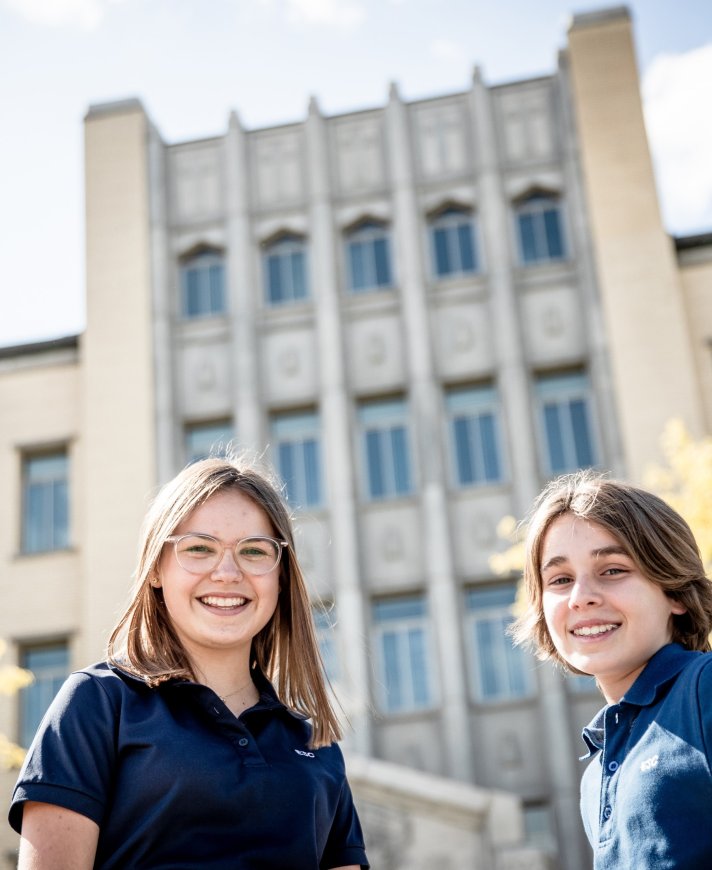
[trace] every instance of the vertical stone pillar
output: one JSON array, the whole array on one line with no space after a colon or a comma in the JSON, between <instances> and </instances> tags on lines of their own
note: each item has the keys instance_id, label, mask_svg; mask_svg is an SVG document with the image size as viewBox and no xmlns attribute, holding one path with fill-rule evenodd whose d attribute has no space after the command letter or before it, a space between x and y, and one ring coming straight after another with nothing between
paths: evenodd
<instances>
[{"instance_id":1,"label":"vertical stone pillar","mask_svg":"<svg viewBox=\"0 0 712 870\"><path fill-rule=\"evenodd\" d=\"M334 254L336 244L331 210L329 186L329 157L325 124L315 100L311 99L306 127L311 237L311 276L316 318L320 381L319 387L325 466L333 552L333 562L340 645L349 654L343 658L347 671L344 704L353 728L352 745L356 751L367 755L372 753L372 729L370 716L366 621L364 595L360 580L356 506L356 499L353 487L349 424L351 417L345 373L337 272Z\"/></svg>"},{"instance_id":2,"label":"vertical stone pillar","mask_svg":"<svg viewBox=\"0 0 712 870\"><path fill-rule=\"evenodd\" d=\"M594 246L599 290L601 295L628 478L641 482L647 464L660 458L659 438L669 416L681 417L695 435L703 432L700 393L673 245L662 224L643 117L629 12L623 6L575 16L569 32L569 56L574 114L576 118L586 197Z\"/></svg>"},{"instance_id":3,"label":"vertical stone pillar","mask_svg":"<svg viewBox=\"0 0 712 870\"><path fill-rule=\"evenodd\" d=\"M248 164L246 136L236 113L231 112L225 143L226 152L227 268L231 333L232 382L234 386L233 410L238 443L258 451L263 441L260 408L260 375L258 355L257 314L259 308L261 284L255 275L249 215Z\"/></svg>"},{"instance_id":4,"label":"vertical stone pillar","mask_svg":"<svg viewBox=\"0 0 712 870\"><path fill-rule=\"evenodd\" d=\"M392 84L386 115L388 148L394 207L394 242L399 271L400 298L407 352L412 414L416 438L415 455L420 492L421 523L427 535L425 572L437 644L447 775L468 781L473 777L472 749L465 670L462 666L462 633L458 584L456 580L445 482L444 459L439 448L441 441L442 402L434 368L432 345L428 320L427 291L421 265L419 211L415 188L406 108Z\"/></svg>"},{"instance_id":5,"label":"vertical stone pillar","mask_svg":"<svg viewBox=\"0 0 712 870\"><path fill-rule=\"evenodd\" d=\"M85 118L85 171L87 326L82 342L84 494L83 587L80 623L83 627L80 662L99 658L117 615L117 603L126 600L136 560L139 530L148 500L156 482L156 447L152 315L148 140L148 120L138 100L92 107Z\"/></svg>"},{"instance_id":6,"label":"vertical stone pillar","mask_svg":"<svg viewBox=\"0 0 712 870\"><path fill-rule=\"evenodd\" d=\"M524 345L512 272L513 265L509 240L512 236L512 223L510 207L502 189L497 145L490 96L476 68L469 97L474 127L473 134L479 161L477 176L480 222L486 253L485 259L496 360L497 380L508 437L509 471L516 512L520 517L525 514L540 487L536 462L535 437L529 383L529 375L523 349Z\"/></svg>"}]
</instances>

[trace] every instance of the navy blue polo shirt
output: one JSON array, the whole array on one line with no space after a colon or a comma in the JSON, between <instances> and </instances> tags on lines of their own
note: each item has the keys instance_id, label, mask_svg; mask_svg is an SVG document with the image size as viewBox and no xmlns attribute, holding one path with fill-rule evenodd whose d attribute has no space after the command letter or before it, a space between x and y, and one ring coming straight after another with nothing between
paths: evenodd
<instances>
[{"instance_id":1,"label":"navy blue polo shirt","mask_svg":"<svg viewBox=\"0 0 712 870\"><path fill-rule=\"evenodd\" d=\"M352 864L368 867L361 830L347 781L342 754L337 745L309 750L310 724L281 704L269 683L261 676L256 679L261 700L237 719L210 688L188 681L172 681L155 688L103 662L71 675L55 698L29 750L11 801L10 823L17 832L21 830L23 802L30 800L62 806L87 816L100 826L95 867L111 870L115 868L211 868L228 870L321 870Z\"/></svg>"},{"instance_id":2,"label":"navy blue polo shirt","mask_svg":"<svg viewBox=\"0 0 712 870\"><path fill-rule=\"evenodd\" d=\"M594 852L594 870L633 868L649 870L702 870L712 865L712 654L688 651L676 644L668 644L656 653L621 700L602 709L582 734L593 759L583 775L581 790L581 811L586 832Z\"/></svg>"}]
</instances>

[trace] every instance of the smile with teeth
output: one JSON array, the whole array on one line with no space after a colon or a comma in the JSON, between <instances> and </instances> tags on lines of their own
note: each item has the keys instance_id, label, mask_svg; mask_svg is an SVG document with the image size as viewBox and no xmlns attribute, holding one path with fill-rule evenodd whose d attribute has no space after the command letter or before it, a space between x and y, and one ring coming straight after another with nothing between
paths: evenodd
<instances>
[{"instance_id":1,"label":"smile with teeth","mask_svg":"<svg viewBox=\"0 0 712 870\"><path fill-rule=\"evenodd\" d=\"M572 633L576 636L596 636L616 629L619 625L611 623L612 624L605 624L577 627L579 628L574 628Z\"/></svg>"},{"instance_id":2,"label":"smile with teeth","mask_svg":"<svg viewBox=\"0 0 712 870\"><path fill-rule=\"evenodd\" d=\"M247 603L248 599L241 597L231 597L229 598L213 596L205 596L199 599L203 604L214 607L225 608L232 608L241 606Z\"/></svg>"}]
</instances>

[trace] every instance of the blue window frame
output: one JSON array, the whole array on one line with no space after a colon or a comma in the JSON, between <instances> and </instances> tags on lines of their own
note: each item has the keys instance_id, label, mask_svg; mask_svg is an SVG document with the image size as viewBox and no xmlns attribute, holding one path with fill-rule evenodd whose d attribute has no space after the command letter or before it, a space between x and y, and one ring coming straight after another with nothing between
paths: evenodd
<instances>
[{"instance_id":1,"label":"blue window frame","mask_svg":"<svg viewBox=\"0 0 712 870\"><path fill-rule=\"evenodd\" d=\"M293 507L313 507L322 504L322 496L320 432L320 417L316 412L279 414L272 417L271 428L276 467L285 486L288 500Z\"/></svg>"},{"instance_id":2,"label":"blue window frame","mask_svg":"<svg viewBox=\"0 0 712 870\"><path fill-rule=\"evenodd\" d=\"M222 252L212 250L204 250L184 260L181 265L182 307L183 316L189 319L221 315L226 312L225 272L224 259Z\"/></svg>"},{"instance_id":3,"label":"blue window frame","mask_svg":"<svg viewBox=\"0 0 712 870\"><path fill-rule=\"evenodd\" d=\"M313 611L317 640L325 672L328 679L332 683L338 680L340 676L340 665L337 646L336 631L336 612L333 605L327 606L314 606Z\"/></svg>"},{"instance_id":4,"label":"blue window frame","mask_svg":"<svg viewBox=\"0 0 712 870\"><path fill-rule=\"evenodd\" d=\"M398 399L364 403L359 409L359 420L362 436L366 475L366 493L368 498L374 500L408 495L412 490L410 452L409 448L407 403L403 400Z\"/></svg>"},{"instance_id":5,"label":"blue window frame","mask_svg":"<svg viewBox=\"0 0 712 870\"><path fill-rule=\"evenodd\" d=\"M434 703L432 676L430 669L431 656L427 608L424 596L418 595L409 597L379 600L373 603L374 628L376 641L374 646L378 660L378 703L381 710L390 713L416 711L432 707Z\"/></svg>"},{"instance_id":6,"label":"blue window frame","mask_svg":"<svg viewBox=\"0 0 712 870\"><path fill-rule=\"evenodd\" d=\"M234 431L232 423L228 420L204 423L188 424L185 428L185 448L186 462L191 463L212 456L225 456L230 451L234 438Z\"/></svg>"},{"instance_id":7,"label":"blue window frame","mask_svg":"<svg viewBox=\"0 0 712 870\"><path fill-rule=\"evenodd\" d=\"M545 470L549 476L595 465L597 460L593 433L590 392L587 376L581 372L566 375L542 376L537 379L536 386L543 443Z\"/></svg>"},{"instance_id":8,"label":"blue window frame","mask_svg":"<svg viewBox=\"0 0 712 870\"><path fill-rule=\"evenodd\" d=\"M69 487L68 483L69 465L66 450L25 457L23 461L23 515L21 548L23 553L32 554L67 548L69 544Z\"/></svg>"},{"instance_id":9,"label":"blue window frame","mask_svg":"<svg viewBox=\"0 0 712 870\"><path fill-rule=\"evenodd\" d=\"M523 264L527 265L562 259L565 255L565 249L562 225L560 203L556 198L541 194L534 194L516 204L516 221L518 233L520 259Z\"/></svg>"},{"instance_id":10,"label":"blue window frame","mask_svg":"<svg viewBox=\"0 0 712 870\"><path fill-rule=\"evenodd\" d=\"M503 477L499 428L497 390L491 386L450 389L446 395L446 406L450 427L455 480L458 487L499 482Z\"/></svg>"},{"instance_id":11,"label":"blue window frame","mask_svg":"<svg viewBox=\"0 0 712 870\"><path fill-rule=\"evenodd\" d=\"M515 600L516 588L513 584L506 585L469 589L466 594L466 599L471 681L473 696L478 702L492 702L516 699L531 695L534 690L534 659L519 647L514 647L505 630L513 619L512 608Z\"/></svg>"},{"instance_id":12,"label":"blue window frame","mask_svg":"<svg viewBox=\"0 0 712 870\"><path fill-rule=\"evenodd\" d=\"M448 208L430 221L430 229L434 271L436 277L449 277L477 272L479 268L473 216L468 210L455 208Z\"/></svg>"},{"instance_id":13,"label":"blue window frame","mask_svg":"<svg viewBox=\"0 0 712 870\"><path fill-rule=\"evenodd\" d=\"M277 305L301 301L308 297L306 243L303 238L293 235L283 235L277 240L264 246L263 265L264 263L265 300L268 305Z\"/></svg>"},{"instance_id":14,"label":"blue window frame","mask_svg":"<svg viewBox=\"0 0 712 870\"><path fill-rule=\"evenodd\" d=\"M69 673L69 649L66 641L58 641L54 643L23 647L19 662L22 667L31 671L35 680L28 686L21 690L19 707L20 713L19 744L25 747L29 746L44 714Z\"/></svg>"},{"instance_id":15,"label":"blue window frame","mask_svg":"<svg viewBox=\"0 0 712 870\"><path fill-rule=\"evenodd\" d=\"M355 293L381 289L392 286L392 280L389 232L387 226L374 222L365 222L347 234L346 244L349 284L349 289Z\"/></svg>"}]
</instances>

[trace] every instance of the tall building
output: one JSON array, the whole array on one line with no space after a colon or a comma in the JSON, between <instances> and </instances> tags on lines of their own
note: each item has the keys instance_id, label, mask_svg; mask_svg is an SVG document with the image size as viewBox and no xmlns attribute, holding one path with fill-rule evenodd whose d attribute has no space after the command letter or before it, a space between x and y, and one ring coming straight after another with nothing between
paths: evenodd
<instances>
[{"instance_id":1,"label":"tall building","mask_svg":"<svg viewBox=\"0 0 712 870\"><path fill-rule=\"evenodd\" d=\"M137 100L90 107L86 118L87 328L80 337L0 351L0 474L6 493L0 504L0 635L11 640L11 657L34 670L38 679L0 719L0 730L25 742L66 669L100 658L110 628L126 599L141 519L152 491L187 462L230 443L265 456L281 475L298 524L299 550L316 599L330 609L318 622L325 663L352 725L346 741L349 751L522 797L528 840L550 849L559 870L583 870L591 861L578 816L579 732L601 702L590 680L568 678L513 647L506 635L517 579L493 574L489 556L506 545L496 533L503 515L523 516L545 481L560 472L593 465L640 483L667 419L680 416L695 435L712 432L712 235L672 241L662 225L643 119L629 13L619 8L575 16L554 74L490 87L476 69L468 91L406 104L393 85L385 106L326 118L312 99L304 122L247 131L233 112L224 136L166 144Z\"/></svg>"}]
</instances>

